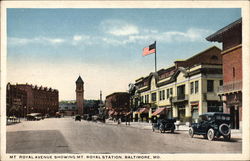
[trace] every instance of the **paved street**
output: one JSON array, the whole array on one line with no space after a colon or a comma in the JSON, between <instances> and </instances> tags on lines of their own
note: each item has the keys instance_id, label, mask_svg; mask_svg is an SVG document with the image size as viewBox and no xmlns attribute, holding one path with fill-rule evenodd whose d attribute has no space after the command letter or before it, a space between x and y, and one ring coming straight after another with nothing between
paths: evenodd
<instances>
[{"instance_id":1,"label":"paved street","mask_svg":"<svg viewBox=\"0 0 250 161\"><path fill-rule=\"evenodd\" d=\"M83 121L79 122L80 121L75 122L73 118L49 118L39 121L22 121L21 123L7 126L7 153L126 153L202 153L240 153L242 148L242 142L241 138L232 136L231 142L226 142L222 139L213 141L209 141L199 136L195 136L195 138L190 138L187 133L187 131L177 131L173 134L167 133L152 132L152 130L145 128L141 128L138 126L129 126L107 123L107 124Z\"/></svg>"}]
</instances>

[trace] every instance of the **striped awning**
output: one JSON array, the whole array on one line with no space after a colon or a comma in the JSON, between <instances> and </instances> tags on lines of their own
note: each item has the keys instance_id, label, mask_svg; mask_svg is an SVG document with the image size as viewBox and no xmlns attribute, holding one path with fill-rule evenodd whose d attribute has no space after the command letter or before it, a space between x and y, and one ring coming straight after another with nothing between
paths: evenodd
<instances>
[{"instance_id":1,"label":"striped awning","mask_svg":"<svg viewBox=\"0 0 250 161\"><path fill-rule=\"evenodd\" d=\"M165 114L167 109L165 108L159 108L151 115L154 116L164 114Z\"/></svg>"},{"instance_id":2,"label":"striped awning","mask_svg":"<svg viewBox=\"0 0 250 161\"><path fill-rule=\"evenodd\" d=\"M109 115L113 115L115 112L116 111L109 111Z\"/></svg>"},{"instance_id":3,"label":"striped awning","mask_svg":"<svg viewBox=\"0 0 250 161\"><path fill-rule=\"evenodd\" d=\"M144 113L148 113L149 111L149 109L147 108L141 108L138 113L141 113L139 114Z\"/></svg>"}]
</instances>

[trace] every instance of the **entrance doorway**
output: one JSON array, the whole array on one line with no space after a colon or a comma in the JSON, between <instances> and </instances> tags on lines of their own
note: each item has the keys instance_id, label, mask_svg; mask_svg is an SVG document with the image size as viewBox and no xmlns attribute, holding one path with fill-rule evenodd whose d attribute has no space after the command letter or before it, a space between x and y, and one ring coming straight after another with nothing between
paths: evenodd
<instances>
[{"instance_id":1,"label":"entrance doorway","mask_svg":"<svg viewBox=\"0 0 250 161\"><path fill-rule=\"evenodd\" d=\"M231 119L232 117L231 128L234 129L239 129L239 108L235 106L231 106L230 109Z\"/></svg>"},{"instance_id":2,"label":"entrance doorway","mask_svg":"<svg viewBox=\"0 0 250 161\"><path fill-rule=\"evenodd\" d=\"M180 122L184 122L185 116L185 106L184 105L180 105L179 107L178 105L178 119Z\"/></svg>"}]
</instances>

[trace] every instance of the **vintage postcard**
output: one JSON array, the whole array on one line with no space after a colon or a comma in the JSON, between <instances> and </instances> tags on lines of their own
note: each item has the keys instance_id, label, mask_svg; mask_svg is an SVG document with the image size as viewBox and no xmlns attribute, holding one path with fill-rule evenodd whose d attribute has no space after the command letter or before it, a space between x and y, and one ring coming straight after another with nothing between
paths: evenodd
<instances>
[{"instance_id":1,"label":"vintage postcard","mask_svg":"<svg viewBox=\"0 0 250 161\"><path fill-rule=\"evenodd\" d=\"M250 59L249 50L249 1L243 1L82 1L1 1L1 160L137 160L249 160L249 63Z\"/></svg>"}]
</instances>

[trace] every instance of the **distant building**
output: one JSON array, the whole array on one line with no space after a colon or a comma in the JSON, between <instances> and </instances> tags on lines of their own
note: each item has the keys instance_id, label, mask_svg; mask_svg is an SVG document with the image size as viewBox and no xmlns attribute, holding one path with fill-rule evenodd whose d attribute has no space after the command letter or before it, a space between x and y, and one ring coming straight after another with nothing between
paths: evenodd
<instances>
[{"instance_id":1,"label":"distant building","mask_svg":"<svg viewBox=\"0 0 250 161\"><path fill-rule=\"evenodd\" d=\"M84 83L81 77L82 76L79 76L75 83L76 83L76 91L75 89L76 95L76 100L77 108L77 112L79 115L83 115L84 111Z\"/></svg>"},{"instance_id":2,"label":"distant building","mask_svg":"<svg viewBox=\"0 0 250 161\"><path fill-rule=\"evenodd\" d=\"M108 112L110 116L123 116L130 112L129 99L129 93L125 92L116 92L106 96L105 106L107 110L108 109L109 112Z\"/></svg>"},{"instance_id":3,"label":"distant building","mask_svg":"<svg viewBox=\"0 0 250 161\"><path fill-rule=\"evenodd\" d=\"M74 100L70 100L72 101L60 101L59 104L59 109L60 113L61 113L65 116L72 116L78 114L77 102ZM84 112L83 114L95 115L98 114L98 110L100 102L99 100L84 100Z\"/></svg>"},{"instance_id":4,"label":"distant building","mask_svg":"<svg viewBox=\"0 0 250 161\"><path fill-rule=\"evenodd\" d=\"M203 51L183 61L175 61L175 65L168 68L159 70L155 73L150 73L148 76L139 78L134 82L137 89L134 96L132 96L132 108L134 109L133 116L134 120L142 119L143 120L147 120L151 119L153 115L157 116L158 115L165 114L167 118L173 117L182 122L192 122L197 121L198 115L207 112L215 112L223 110L219 96L217 95L218 89L222 82L222 67L221 50L214 46Z\"/></svg>"},{"instance_id":5,"label":"distant building","mask_svg":"<svg viewBox=\"0 0 250 161\"><path fill-rule=\"evenodd\" d=\"M18 88L14 85L12 85L9 83L7 84L6 93L6 101L7 109L6 107L7 116L13 116L24 117L27 112L27 95L26 91L22 90Z\"/></svg>"},{"instance_id":6,"label":"distant building","mask_svg":"<svg viewBox=\"0 0 250 161\"><path fill-rule=\"evenodd\" d=\"M54 116L56 112L57 112L59 107L58 94L59 94L58 90L40 86L39 88L37 85L34 86L30 84L20 84L12 85L8 83L7 88L7 99L11 97L9 93L8 95L8 86L13 87L11 88L16 88L21 91L25 91L27 96L25 108L25 112L26 114L30 113L34 113L34 112L38 113L42 113L43 115L48 114L52 116Z\"/></svg>"},{"instance_id":7,"label":"distant building","mask_svg":"<svg viewBox=\"0 0 250 161\"><path fill-rule=\"evenodd\" d=\"M237 129L241 128L242 120L242 20L241 18L236 21L223 28L206 38L209 41L213 41L222 43L223 49L221 53L222 57L223 67L223 85L220 86L219 93L223 100L224 112L229 113L232 115L233 122L231 127Z\"/></svg>"},{"instance_id":8,"label":"distant building","mask_svg":"<svg viewBox=\"0 0 250 161\"><path fill-rule=\"evenodd\" d=\"M78 113L77 107L76 105L76 101L60 101L59 104L59 112L63 114L65 116L73 116Z\"/></svg>"}]
</instances>

